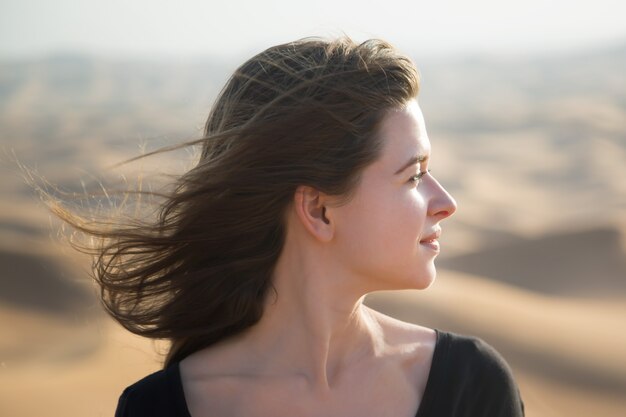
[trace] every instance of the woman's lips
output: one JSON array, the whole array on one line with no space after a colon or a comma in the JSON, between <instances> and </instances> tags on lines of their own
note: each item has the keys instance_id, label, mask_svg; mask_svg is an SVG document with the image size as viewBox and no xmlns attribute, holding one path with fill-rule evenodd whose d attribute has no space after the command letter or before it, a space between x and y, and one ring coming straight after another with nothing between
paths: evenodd
<instances>
[{"instance_id":1,"label":"woman's lips","mask_svg":"<svg viewBox=\"0 0 626 417\"><path fill-rule=\"evenodd\" d=\"M440 250L440 246L438 240L436 239L432 239L430 240L420 241L420 244L433 250L438 251Z\"/></svg>"},{"instance_id":2,"label":"woman's lips","mask_svg":"<svg viewBox=\"0 0 626 417\"><path fill-rule=\"evenodd\" d=\"M441 235L441 229L437 229L432 233L428 235L422 240L420 241L420 245L424 246L434 251L438 252L440 251L440 247L438 239Z\"/></svg>"}]
</instances>

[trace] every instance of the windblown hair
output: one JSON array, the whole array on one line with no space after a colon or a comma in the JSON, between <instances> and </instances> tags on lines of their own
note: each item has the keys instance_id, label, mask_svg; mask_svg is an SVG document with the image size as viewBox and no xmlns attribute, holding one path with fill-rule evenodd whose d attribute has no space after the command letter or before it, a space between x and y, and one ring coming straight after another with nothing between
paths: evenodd
<instances>
[{"instance_id":1,"label":"windblown hair","mask_svg":"<svg viewBox=\"0 0 626 417\"><path fill-rule=\"evenodd\" d=\"M264 302L272 286L273 270L284 245L286 233L286 214L298 185L307 185L340 199L340 204L349 201L360 181L362 170L381 156L382 142L378 136L381 120L390 110L402 107L418 93L419 77L413 63L383 40L371 40L358 44L346 37L335 40L305 39L272 47L251 58L235 71L219 95L209 115L203 137L180 146L202 145L201 157L196 165L177 179L163 201L155 219L118 223L112 228L96 222L81 222L69 212L57 209L56 214L69 224L100 242L94 250L94 276L100 288L102 302L108 313L125 328L138 335L171 341L164 367L253 325L262 317Z\"/></svg>"}]
</instances>

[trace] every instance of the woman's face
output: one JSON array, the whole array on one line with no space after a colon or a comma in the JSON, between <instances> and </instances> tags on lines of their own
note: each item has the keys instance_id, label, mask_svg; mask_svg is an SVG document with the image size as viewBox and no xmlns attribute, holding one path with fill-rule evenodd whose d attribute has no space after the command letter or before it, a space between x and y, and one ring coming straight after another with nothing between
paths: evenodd
<instances>
[{"instance_id":1,"label":"woman's face","mask_svg":"<svg viewBox=\"0 0 626 417\"><path fill-rule=\"evenodd\" d=\"M337 254L352 272L365 279L368 291L391 289L425 289L433 282L436 274L434 260L439 252L438 242L425 243L427 237L441 231L440 222L456 212L456 202L432 175L428 173L431 148L422 113L416 100L412 100L406 108L389 113L385 118L381 127L381 138L384 142L382 156L364 170L361 182L352 201L346 205L335 209Z\"/></svg>"}]
</instances>

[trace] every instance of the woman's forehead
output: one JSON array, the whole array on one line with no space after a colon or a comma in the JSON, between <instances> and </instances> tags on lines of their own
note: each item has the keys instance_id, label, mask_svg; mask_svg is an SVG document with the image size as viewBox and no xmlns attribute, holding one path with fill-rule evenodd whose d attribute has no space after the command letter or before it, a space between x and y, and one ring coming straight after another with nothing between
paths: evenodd
<instances>
[{"instance_id":1,"label":"woman's forehead","mask_svg":"<svg viewBox=\"0 0 626 417\"><path fill-rule=\"evenodd\" d=\"M389 112L383 120L380 133L384 144L381 162L393 164L401 164L407 161L411 158L421 156L428 156L430 153L430 142L426 130L424 119L420 108L416 100L411 100L406 107Z\"/></svg>"}]
</instances>

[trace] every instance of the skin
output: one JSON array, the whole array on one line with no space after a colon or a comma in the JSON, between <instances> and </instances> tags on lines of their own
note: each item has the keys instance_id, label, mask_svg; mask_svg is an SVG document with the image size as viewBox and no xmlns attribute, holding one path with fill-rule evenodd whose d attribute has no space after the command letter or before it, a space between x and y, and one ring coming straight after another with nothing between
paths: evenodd
<instances>
[{"instance_id":1,"label":"skin","mask_svg":"<svg viewBox=\"0 0 626 417\"><path fill-rule=\"evenodd\" d=\"M419 242L440 228L440 222L456 212L456 202L431 174L426 174L417 182L413 176L428 169L428 161L413 164L397 175L396 171L415 155L430 155L431 147L418 101L412 100L404 108L392 111L384 118L380 133L385 145L381 157L365 169L355 196L347 205L338 206L334 198L307 186L298 187L289 211L286 244L275 268L274 283L278 296L269 296L261 322L244 332L185 358L180 365L186 400L192 416L342 416L415 416L426 386L436 339L435 330L393 319L362 304L366 293L379 290L424 289L433 284L436 274L434 260L439 251Z\"/></svg>"}]
</instances>

